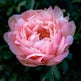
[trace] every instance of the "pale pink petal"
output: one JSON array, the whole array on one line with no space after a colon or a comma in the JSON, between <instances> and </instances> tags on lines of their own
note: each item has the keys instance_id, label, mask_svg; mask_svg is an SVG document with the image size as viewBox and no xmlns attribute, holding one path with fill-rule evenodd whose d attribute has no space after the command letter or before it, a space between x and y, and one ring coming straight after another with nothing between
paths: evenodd
<instances>
[{"instance_id":1,"label":"pale pink petal","mask_svg":"<svg viewBox=\"0 0 81 81\"><path fill-rule=\"evenodd\" d=\"M59 55L54 58L55 61L58 62L62 61L66 56L67 58L67 56L69 52L69 51L65 52L63 54Z\"/></svg>"},{"instance_id":2,"label":"pale pink petal","mask_svg":"<svg viewBox=\"0 0 81 81\"><path fill-rule=\"evenodd\" d=\"M60 52L61 53L62 53L68 50L70 45L73 43L73 37L71 36L67 36L65 40L65 43ZM57 53L58 53L58 52L57 51Z\"/></svg>"},{"instance_id":3,"label":"pale pink petal","mask_svg":"<svg viewBox=\"0 0 81 81\"><path fill-rule=\"evenodd\" d=\"M63 17L63 13L61 9L57 6L55 6L54 9L54 14L56 19Z\"/></svg>"},{"instance_id":4,"label":"pale pink petal","mask_svg":"<svg viewBox=\"0 0 81 81\"><path fill-rule=\"evenodd\" d=\"M18 60L19 60L21 64L25 66L34 67L38 66L38 64L35 64L33 60L33 63L31 63L31 60L24 60L26 59L20 60L22 59L18 56L16 56ZM39 63L39 65L40 65L40 64Z\"/></svg>"},{"instance_id":5,"label":"pale pink petal","mask_svg":"<svg viewBox=\"0 0 81 81\"><path fill-rule=\"evenodd\" d=\"M53 42L55 42L58 46L61 41L62 37L62 33L60 32L56 33L52 38Z\"/></svg>"},{"instance_id":6,"label":"pale pink petal","mask_svg":"<svg viewBox=\"0 0 81 81\"><path fill-rule=\"evenodd\" d=\"M53 54L55 57L55 55L57 51L57 47L58 49L59 44L61 41L62 36L60 32L57 34L53 37L52 36L52 40L47 51L47 54ZM50 50L50 48L51 48L51 49Z\"/></svg>"},{"instance_id":7,"label":"pale pink petal","mask_svg":"<svg viewBox=\"0 0 81 81\"><path fill-rule=\"evenodd\" d=\"M50 6L47 10L48 12L53 11L52 6Z\"/></svg>"},{"instance_id":8,"label":"pale pink petal","mask_svg":"<svg viewBox=\"0 0 81 81\"><path fill-rule=\"evenodd\" d=\"M21 14L21 17L25 20L27 21L28 18L32 17L32 16L37 14L41 12L43 10L35 10L37 11L33 10L28 10L30 11L26 11Z\"/></svg>"},{"instance_id":9,"label":"pale pink petal","mask_svg":"<svg viewBox=\"0 0 81 81\"><path fill-rule=\"evenodd\" d=\"M50 66L55 65L62 61L62 60L68 56L68 52L69 51L65 52L64 53L57 56L50 60L47 65Z\"/></svg>"},{"instance_id":10,"label":"pale pink petal","mask_svg":"<svg viewBox=\"0 0 81 81\"><path fill-rule=\"evenodd\" d=\"M8 33L7 31L4 35L4 39L7 43L8 41Z\"/></svg>"},{"instance_id":11,"label":"pale pink petal","mask_svg":"<svg viewBox=\"0 0 81 81\"><path fill-rule=\"evenodd\" d=\"M45 20L49 21L47 20L52 20L52 16L46 11L45 13L45 11L41 13L41 18L43 21Z\"/></svg>"},{"instance_id":12,"label":"pale pink petal","mask_svg":"<svg viewBox=\"0 0 81 81\"><path fill-rule=\"evenodd\" d=\"M39 48L43 46L46 42L49 42L47 41L39 40L41 41L36 42L34 45L35 48Z\"/></svg>"},{"instance_id":13,"label":"pale pink petal","mask_svg":"<svg viewBox=\"0 0 81 81\"><path fill-rule=\"evenodd\" d=\"M32 48L29 48L23 45L21 46L20 47L20 48L25 55L28 55L34 53L41 53L39 49L34 48L30 47Z\"/></svg>"},{"instance_id":14,"label":"pale pink petal","mask_svg":"<svg viewBox=\"0 0 81 81\"><path fill-rule=\"evenodd\" d=\"M17 45L23 46L22 45L26 47L32 47L33 46L33 42L27 40L21 39L21 42L20 40L16 40L13 42Z\"/></svg>"},{"instance_id":15,"label":"pale pink petal","mask_svg":"<svg viewBox=\"0 0 81 81\"><path fill-rule=\"evenodd\" d=\"M13 32L7 32L4 34L4 38L7 43L8 43L12 41L13 42L15 38L13 35Z\"/></svg>"},{"instance_id":16,"label":"pale pink petal","mask_svg":"<svg viewBox=\"0 0 81 81\"><path fill-rule=\"evenodd\" d=\"M47 43L43 43L45 44L43 45L39 48L42 53L47 54L47 51L49 46L49 42L45 42Z\"/></svg>"},{"instance_id":17,"label":"pale pink petal","mask_svg":"<svg viewBox=\"0 0 81 81\"><path fill-rule=\"evenodd\" d=\"M60 44L57 52L57 55L60 54L68 50L69 47L72 43L73 42L73 37L69 35L69 36L67 36L64 42L63 45ZM62 47L61 47L62 46Z\"/></svg>"},{"instance_id":18,"label":"pale pink petal","mask_svg":"<svg viewBox=\"0 0 81 81\"><path fill-rule=\"evenodd\" d=\"M10 41L9 46L10 50L16 55L25 55L23 53L18 46L11 42Z\"/></svg>"},{"instance_id":19,"label":"pale pink petal","mask_svg":"<svg viewBox=\"0 0 81 81\"><path fill-rule=\"evenodd\" d=\"M61 30L63 34L63 35L67 36L68 35L74 35L76 28L76 27L73 21L69 22L65 22L63 25L62 23Z\"/></svg>"},{"instance_id":20,"label":"pale pink petal","mask_svg":"<svg viewBox=\"0 0 81 81\"><path fill-rule=\"evenodd\" d=\"M30 41L34 43L39 41L39 34L35 34L31 35L28 39Z\"/></svg>"},{"instance_id":21,"label":"pale pink petal","mask_svg":"<svg viewBox=\"0 0 81 81\"><path fill-rule=\"evenodd\" d=\"M62 25L61 27L61 29L63 25L69 23L68 22L68 18L61 17L63 18L59 18L58 21L60 25L58 26Z\"/></svg>"},{"instance_id":22,"label":"pale pink petal","mask_svg":"<svg viewBox=\"0 0 81 81\"><path fill-rule=\"evenodd\" d=\"M30 54L36 52L34 51L33 51L29 48L24 46L20 46L20 49L26 56Z\"/></svg>"},{"instance_id":23,"label":"pale pink petal","mask_svg":"<svg viewBox=\"0 0 81 81\"><path fill-rule=\"evenodd\" d=\"M60 42L59 46L57 50L57 54L63 53L62 52L62 51L65 41L65 37L62 37L61 41Z\"/></svg>"},{"instance_id":24,"label":"pale pink petal","mask_svg":"<svg viewBox=\"0 0 81 81\"><path fill-rule=\"evenodd\" d=\"M69 21L69 16L66 16L65 19Z\"/></svg>"},{"instance_id":25,"label":"pale pink petal","mask_svg":"<svg viewBox=\"0 0 81 81\"><path fill-rule=\"evenodd\" d=\"M16 19L17 24L16 22L14 30L15 29L16 29L20 27L25 27L27 23L21 18L20 17L17 21Z\"/></svg>"},{"instance_id":26,"label":"pale pink petal","mask_svg":"<svg viewBox=\"0 0 81 81\"><path fill-rule=\"evenodd\" d=\"M75 24L72 20L70 23L69 21L69 30L71 35L74 35L76 28Z\"/></svg>"},{"instance_id":27,"label":"pale pink petal","mask_svg":"<svg viewBox=\"0 0 81 81\"><path fill-rule=\"evenodd\" d=\"M69 45L71 45L73 42L73 37L70 35L66 37L65 43Z\"/></svg>"},{"instance_id":28,"label":"pale pink petal","mask_svg":"<svg viewBox=\"0 0 81 81\"><path fill-rule=\"evenodd\" d=\"M52 55L55 56L58 46L56 43L52 42L51 42L48 47L47 52L48 55Z\"/></svg>"},{"instance_id":29,"label":"pale pink petal","mask_svg":"<svg viewBox=\"0 0 81 81\"><path fill-rule=\"evenodd\" d=\"M26 59L32 59L32 57L37 57L38 56L38 57L44 57L45 55L40 53L34 53L27 56ZM36 59L36 58L35 58ZM38 58L37 58L38 59Z\"/></svg>"},{"instance_id":30,"label":"pale pink petal","mask_svg":"<svg viewBox=\"0 0 81 81\"><path fill-rule=\"evenodd\" d=\"M30 66L35 67L33 66L43 65L41 61L41 60L45 55L38 53L36 54L32 54L29 56L28 57L30 58L22 58L19 56L17 56L18 60L24 65L26 66ZM38 56L38 54L39 54L39 55Z\"/></svg>"},{"instance_id":31,"label":"pale pink petal","mask_svg":"<svg viewBox=\"0 0 81 81\"><path fill-rule=\"evenodd\" d=\"M22 55L23 54L19 47L19 46L14 43L14 38L15 40L13 33L11 32L10 31L7 35L8 39L7 42L9 46L9 47L14 54L17 55Z\"/></svg>"},{"instance_id":32,"label":"pale pink petal","mask_svg":"<svg viewBox=\"0 0 81 81\"><path fill-rule=\"evenodd\" d=\"M51 55L46 54L41 60L42 63L46 63L53 58L54 58L54 55L49 54Z\"/></svg>"},{"instance_id":33,"label":"pale pink petal","mask_svg":"<svg viewBox=\"0 0 81 81\"><path fill-rule=\"evenodd\" d=\"M9 26L11 30L14 30L15 28L15 24L17 23L17 19L18 19L20 15L14 15L10 17L8 21Z\"/></svg>"}]
</instances>

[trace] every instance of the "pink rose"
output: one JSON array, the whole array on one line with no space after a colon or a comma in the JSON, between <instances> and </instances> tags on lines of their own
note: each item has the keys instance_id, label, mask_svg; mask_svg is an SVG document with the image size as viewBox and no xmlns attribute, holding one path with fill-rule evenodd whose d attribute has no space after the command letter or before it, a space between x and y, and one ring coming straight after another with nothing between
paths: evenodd
<instances>
[{"instance_id":1,"label":"pink rose","mask_svg":"<svg viewBox=\"0 0 81 81\"><path fill-rule=\"evenodd\" d=\"M11 51L15 54L17 58L23 65L28 66L34 67L40 65L45 65L50 66L55 65L59 63L66 57L67 57L69 51L68 49L71 44L72 44L73 40L73 36L75 32L76 27L73 21L68 22L69 18L68 17L64 17L63 14L62 10L59 7L55 6L53 10L50 6L48 9L40 10L30 10L26 11L19 15L13 15L13 16L9 18L9 26L11 30L11 31L4 34L4 38L5 40L8 44Z\"/></svg>"}]
</instances>

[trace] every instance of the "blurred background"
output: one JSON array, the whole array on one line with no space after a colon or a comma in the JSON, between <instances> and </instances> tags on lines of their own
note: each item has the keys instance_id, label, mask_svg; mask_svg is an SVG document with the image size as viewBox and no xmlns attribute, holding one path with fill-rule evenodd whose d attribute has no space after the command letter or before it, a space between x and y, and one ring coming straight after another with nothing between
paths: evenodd
<instances>
[{"instance_id":1,"label":"blurred background","mask_svg":"<svg viewBox=\"0 0 81 81\"><path fill-rule=\"evenodd\" d=\"M81 0L0 0L0 81L81 81ZM74 37L74 42L70 47L70 53L67 58L64 59L62 63L58 64L57 67L52 67L40 66L32 68L31 67L27 67L23 66L21 63L20 64L16 58L9 49L8 45L7 44L4 40L3 38L3 34L8 31L9 31L8 22L8 18L14 14L19 14L27 10L32 9L41 9L48 8L50 6L54 7L55 5L59 6L63 11L64 12L64 16L69 15L70 19L74 21L76 25L76 33Z\"/></svg>"}]
</instances>

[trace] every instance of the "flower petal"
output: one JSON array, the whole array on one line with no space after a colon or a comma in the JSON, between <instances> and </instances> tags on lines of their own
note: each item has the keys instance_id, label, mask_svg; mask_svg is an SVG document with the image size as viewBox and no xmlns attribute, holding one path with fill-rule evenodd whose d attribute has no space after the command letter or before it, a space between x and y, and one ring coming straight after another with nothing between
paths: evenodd
<instances>
[{"instance_id":1,"label":"flower petal","mask_svg":"<svg viewBox=\"0 0 81 81\"><path fill-rule=\"evenodd\" d=\"M8 33L7 31L4 35L4 39L7 43L8 41Z\"/></svg>"},{"instance_id":2,"label":"flower petal","mask_svg":"<svg viewBox=\"0 0 81 81\"><path fill-rule=\"evenodd\" d=\"M65 21L62 22L65 22L61 24L61 30L63 34L63 35L67 36L68 35L72 35L73 36L75 32L76 28L76 27L73 21L69 22Z\"/></svg>"},{"instance_id":3,"label":"flower petal","mask_svg":"<svg viewBox=\"0 0 81 81\"><path fill-rule=\"evenodd\" d=\"M58 19L62 17L63 17L63 13L61 9L57 6L55 6L54 9L54 14L56 19Z\"/></svg>"},{"instance_id":4,"label":"flower petal","mask_svg":"<svg viewBox=\"0 0 81 81\"><path fill-rule=\"evenodd\" d=\"M13 15L13 16L9 18L8 23L11 30L14 30L15 28L15 24L16 24L19 17L19 15Z\"/></svg>"},{"instance_id":5,"label":"flower petal","mask_svg":"<svg viewBox=\"0 0 81 81\"><path fill-rule=\"evenodd\" d=\"M50 60L47 64L47 66L50 66L55 65L59 63L66 57L67 57L69 51L65 52L64 53L57 56Z\"/></svg>"}]
</instances>

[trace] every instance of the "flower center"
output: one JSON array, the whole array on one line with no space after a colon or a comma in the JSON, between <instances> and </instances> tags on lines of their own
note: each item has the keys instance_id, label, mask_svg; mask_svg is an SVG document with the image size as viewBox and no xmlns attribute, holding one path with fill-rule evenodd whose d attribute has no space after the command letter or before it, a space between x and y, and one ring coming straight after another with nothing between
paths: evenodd
<instances>
[{"instance_id":1,"label":"flower center","mask_svg":"<svg viewBox=\"0 0 81 81\"><path fill-rule=\"evenodd\" d=\"M38 34L40 34L39 37L40 40L46 37L50 37L50 32L43 28L39 28L38 30Z\"/></svg>"}]
</instances>

